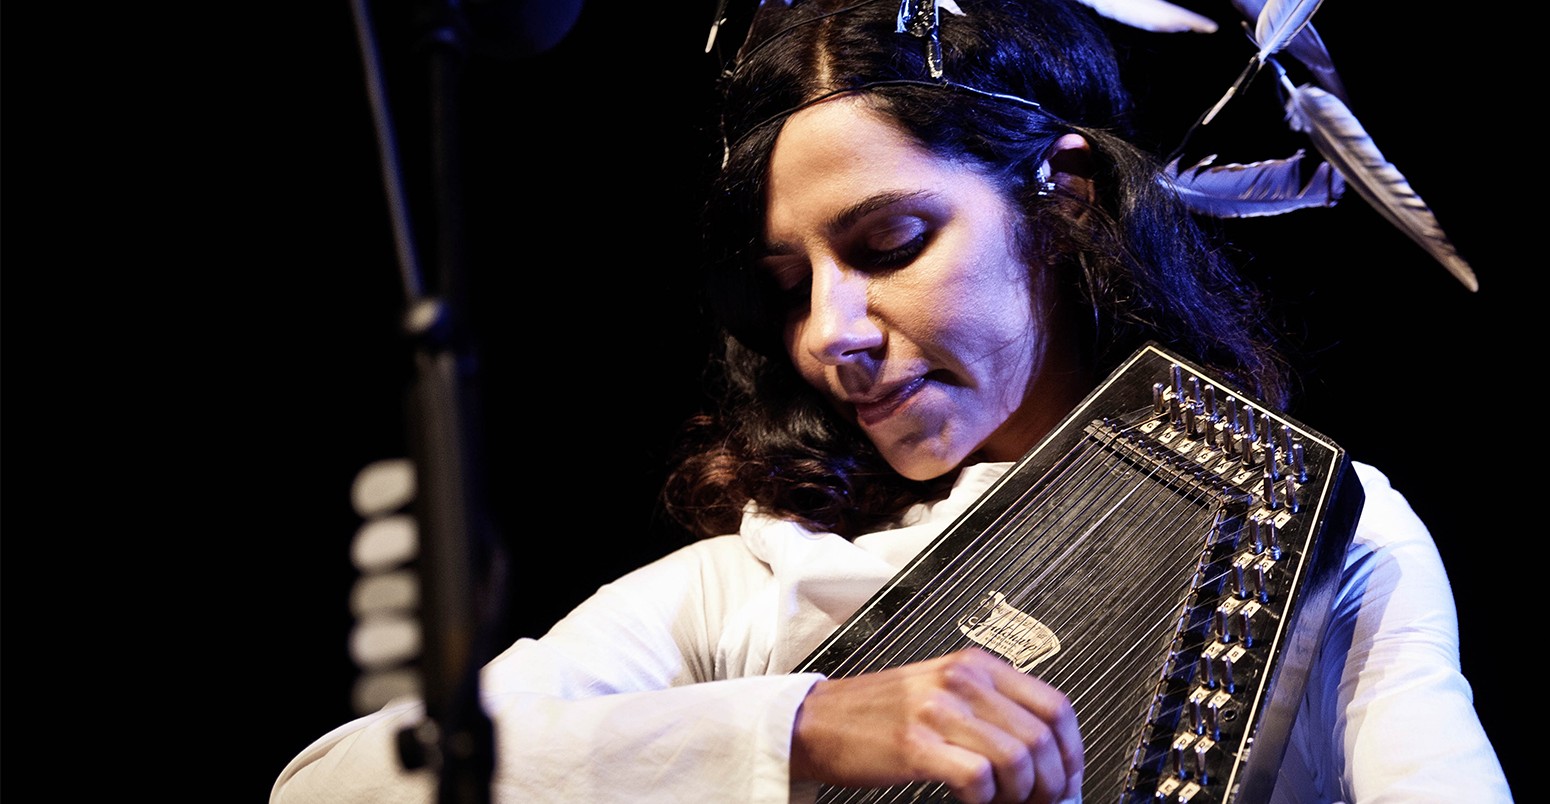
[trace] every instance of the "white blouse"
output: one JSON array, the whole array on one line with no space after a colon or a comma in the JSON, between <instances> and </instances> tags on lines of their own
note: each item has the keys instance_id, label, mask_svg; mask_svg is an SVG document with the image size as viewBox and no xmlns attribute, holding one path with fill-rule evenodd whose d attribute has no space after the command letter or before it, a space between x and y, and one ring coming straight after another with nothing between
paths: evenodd
<instances>
[{"instance_id":1,"label":"white blouse","mask_svg":"<svg viewBox=\"0 0 1550 804\"><path fill-rule=\"evenodd\" d=\"M815 648L1011 467L1007 462L967 467L946 499L912 507L899 526L849 540L750 512L739 533L695 542L606 584L538 639L520 639L483 669L480 692L494 726L498 758L491 786L497 802L811 802L817 786L791 783L788 772L791 731L797 708L820 675L791 673ZM1366 495L1321 656L1313 669L1276 788L1274 802L1511 802L1511 795L1496 754L1473 709L1471 688L1460 670L1456 610L1444 568L1428 530L1384 475L1368 465L1354 464ZM418 701L405 700L341 726L318 739L289 763L272 787L271 804L433 802L437 783L427 771L403 771L395 748L396 733L424 716Z\"/></svg>"}]
</instances>

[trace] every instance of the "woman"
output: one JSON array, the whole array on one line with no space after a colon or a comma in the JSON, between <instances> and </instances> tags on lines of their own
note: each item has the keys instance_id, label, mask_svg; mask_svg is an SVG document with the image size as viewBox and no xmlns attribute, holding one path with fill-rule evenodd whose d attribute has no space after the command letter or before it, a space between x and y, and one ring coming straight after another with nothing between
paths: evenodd
<instances>
[{"instance_id":1,"label":"woman","mask_svg":"<svg viewBox=\"0 0 1550 804\"><path fill-rule=\"evenodd\" d=\"M1129 104L1111 47L1089 9L1067 0L978 1L945 10L939 24L900 34L897 2L764 4L724 84L724 162L707 207L709 301L725 331L723 405L695 421L665 493L669 509L704 538L604 586L541 638L519 640L485 668L480 683L499 753L491 784L497 800L808 801L825 786L879 787L918 781L939 783L963 802L1078 801L1086 772L1081 714L1062 691L979 647L846 678L793 669L1044 436L1139 343L1156 339L1213 367L1271 407L1287 402L1289 382L1257 300L1163 182L1156 161L1124 139ZM1274 801L1511 800L1459 669L1457 624L1445 573L1426 529L1377 470L1357 466L1366 497L1327 632L1281 768ZM429 801L435 778L399 767L396 735L424 717L416 701L402 701L326 734L284 769L272 801Z\"/></svg>"}]
</instances>

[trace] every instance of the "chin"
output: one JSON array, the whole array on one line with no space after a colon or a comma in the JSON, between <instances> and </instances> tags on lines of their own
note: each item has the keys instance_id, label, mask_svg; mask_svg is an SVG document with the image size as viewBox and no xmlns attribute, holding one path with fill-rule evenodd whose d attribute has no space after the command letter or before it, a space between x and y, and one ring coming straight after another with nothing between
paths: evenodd
<instances>
[{"instance_id":1,"label":"chin","mask_svg":"<svg viewBox=\"0 0 1550 804\"><path fill-rule=\"evenodd\" d=\"M931 453L916 449L906 449L903 454L885 454L891 467L902 476L912 481L925 481L935 479L958 469L963 462L966 455Z\"/></svg>"}]
</instances>

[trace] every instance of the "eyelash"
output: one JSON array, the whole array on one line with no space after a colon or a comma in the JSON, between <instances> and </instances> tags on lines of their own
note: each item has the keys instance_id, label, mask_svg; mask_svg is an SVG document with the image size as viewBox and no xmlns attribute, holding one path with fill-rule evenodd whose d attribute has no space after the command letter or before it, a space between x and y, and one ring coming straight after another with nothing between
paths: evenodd
<instances>
[{"instance_id":1,"label":"eyelash","mask_svg":"<svg viewBox=\"0 0 1550 804\"><path fill-rule=\"evenodd\" d=\"M811 302L811 293L812 281L810 275L790 288L781 289L778 297L783 308L789 311L793 311L805 308Z\"/></svg>"},{"instance_id":2,"label":"eyelash","mask_svg":"<svg viewBox=\"0 0 1550 804\"><path fill-rule=\"evenodd\" d=\"M923 251L926 244L926 234L920 234L898 247L887 251L870 254L865 262L874 269L886 269L900 267L911 261Z\"/></svg>"}]
</instances>

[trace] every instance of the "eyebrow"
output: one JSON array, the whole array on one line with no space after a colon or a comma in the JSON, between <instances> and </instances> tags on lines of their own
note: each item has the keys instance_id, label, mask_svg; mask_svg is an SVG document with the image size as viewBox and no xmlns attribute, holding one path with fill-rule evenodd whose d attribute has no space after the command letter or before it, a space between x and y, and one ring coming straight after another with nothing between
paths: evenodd
<instances>
[{"instance_id":1,"label":"eyebrow","mask_svg":"<svg viewBox=\"0 0 1550 804\"><path fill-rule=\"evenodd\" d=\"M936 192L931 190L885 192L870 196L842 210L830 218L823 227L825 233L832 234L840 232L854 225L856 221L876 211L906 202L936 196ZM796 250L790 244L782 242L764 242L761 249L763 256L779 256L792 253Z\"/></svg>"}]
</instances>

